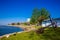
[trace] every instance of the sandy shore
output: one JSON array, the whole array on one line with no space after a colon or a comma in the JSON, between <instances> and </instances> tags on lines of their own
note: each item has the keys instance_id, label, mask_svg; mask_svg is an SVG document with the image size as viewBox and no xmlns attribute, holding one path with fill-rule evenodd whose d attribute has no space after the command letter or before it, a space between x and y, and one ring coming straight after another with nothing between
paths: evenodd
<instances>
[{"instance_id":1,"label":"sandy shore","mask_svg":"<svg viewBox=\"0 0 60 40\"><path fill-rule=\"evenodd\" d=\"M35 30L35 25L7 25L10 26L17 27L21 28L25 31Z\"/></svg>"}]
</instances>

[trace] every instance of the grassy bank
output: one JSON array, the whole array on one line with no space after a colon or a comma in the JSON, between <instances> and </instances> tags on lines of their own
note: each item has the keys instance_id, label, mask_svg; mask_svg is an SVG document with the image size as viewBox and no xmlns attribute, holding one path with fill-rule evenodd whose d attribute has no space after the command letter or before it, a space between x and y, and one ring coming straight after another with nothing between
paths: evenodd
<instances>
[{"instance_id":1,"label":"grassy bank","mask_svg":"<svg viewBox=\"0 0 60 40\"><path fill-rule=\"evenodd\" d=\"M8 38L4 37L0 39L1 40L60 40L60 28L57 28L54 32L53 28L47 28L44 32L43 34L37 34L33 31L20 33L21 34L12 35Z\"/></svg>"}]
</instances>

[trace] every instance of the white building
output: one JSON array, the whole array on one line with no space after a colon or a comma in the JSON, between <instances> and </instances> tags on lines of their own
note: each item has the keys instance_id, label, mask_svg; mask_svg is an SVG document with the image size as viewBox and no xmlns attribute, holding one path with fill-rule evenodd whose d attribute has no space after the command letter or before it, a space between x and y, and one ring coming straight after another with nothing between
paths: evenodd
<instances>
[{"instance_id":1,"label":"white building","mask_svg":"<svg viewBox=\"0 0 60 40\"><path fill-rule=\"evenodd\" d=\"M51 24L51 21L49 20L45 20L42 24L43 27L45 27ZM57 22L57 26L60 27L60 18L56 18L52 20L56 22Z\"/></svg>"}]
</instances>

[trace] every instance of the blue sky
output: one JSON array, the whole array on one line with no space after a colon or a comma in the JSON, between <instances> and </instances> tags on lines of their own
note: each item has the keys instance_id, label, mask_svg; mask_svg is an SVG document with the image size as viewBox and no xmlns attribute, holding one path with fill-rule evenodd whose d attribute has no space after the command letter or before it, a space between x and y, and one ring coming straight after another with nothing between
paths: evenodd
<instances>
[{"instance_id":1,"label":"blue sky","mask_svg":"<svg viewBox=\"0 0 60 40\"><path fill-rule=\"evenodd\" d=\"M13 22L25 22L27 18L30 18L32 14L32 10L35 8L40 8L38 9L42 8L46 8L50 13L52 18L59 18L60 16L60 0L0 0L0 24L7 24Z\"/></svg>"}]
</instances>

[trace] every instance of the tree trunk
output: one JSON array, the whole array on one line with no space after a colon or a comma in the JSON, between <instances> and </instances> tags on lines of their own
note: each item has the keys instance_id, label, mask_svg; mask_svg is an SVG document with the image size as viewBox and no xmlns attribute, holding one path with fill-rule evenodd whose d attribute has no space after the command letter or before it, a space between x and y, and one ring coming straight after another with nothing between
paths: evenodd
<instances>
[{"instance_id":1,"label":"tree trunk","mask_svg":"<svg viewBox=\"0 0 60 40\"><path fill-rule=\"evenodd\" d=\"M42 26L42 22L39 22L39 25Z\"/></svg>"}]
</instances>

